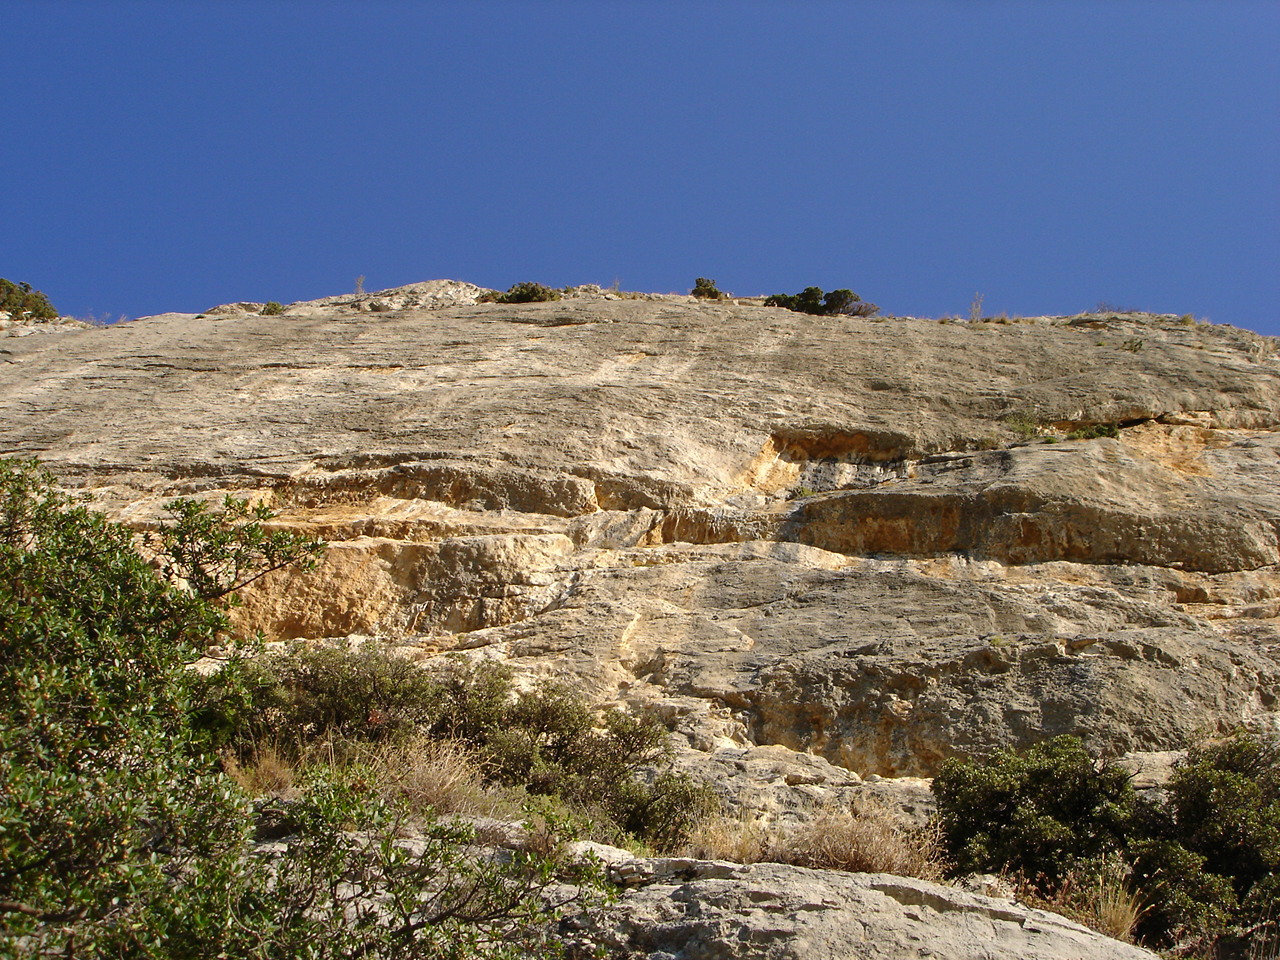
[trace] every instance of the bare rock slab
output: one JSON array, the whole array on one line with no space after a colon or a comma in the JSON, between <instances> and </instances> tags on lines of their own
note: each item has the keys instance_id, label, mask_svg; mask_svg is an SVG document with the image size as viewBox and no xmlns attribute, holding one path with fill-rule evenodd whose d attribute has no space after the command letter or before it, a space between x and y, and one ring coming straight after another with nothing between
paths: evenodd
<instances>
[{"instance_id":1,"label":"bare rock slab","mask_svg":"<svg viewBox=\"0 0 1280 960\"><path fill-rule=\"evenodd\" d=\"M851 874L772 864L746 866L688 861L669 874L660 861L647 884L627 890L590 933L591 940L604 946L610 956L632 960L1007 960L1157 960L1154 953L1101 935L1059 916L1017 904L919 880L876 874Z\"/></svg>"}]
</instances>

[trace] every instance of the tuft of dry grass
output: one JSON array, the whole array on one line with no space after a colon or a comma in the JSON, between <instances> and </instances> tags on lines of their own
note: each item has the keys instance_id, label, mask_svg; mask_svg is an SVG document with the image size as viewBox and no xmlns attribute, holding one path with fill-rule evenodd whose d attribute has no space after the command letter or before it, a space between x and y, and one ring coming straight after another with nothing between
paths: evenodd
<instances>
[{"instance_id":1,"label":"tuft of dry grass","mask_svg":"<svg viewBox=\"0 0 1280 960\"><path fill-rule=\"evenodd\" d=\"M253 745L246 760L227 753L222 759L224 771L250 796L287 796L292 792L301 771L320 768L340 769L360 767L361 774L379 794L409 813L488 815L511 813L513 805L508 799L486 789L483 766L471 750L460 742L419 737L387 745L345 744L339 749L327 741L299 753L280 748L275 742L264 740Z\"/></svg>"},{"instance_id":2,"label":"tuft of dry grass","mask_svg":"<svg viewBox=\"0 0 1280 960\"><path fill-rule=\"evenodd\" d=\"M821 808L813 819L796 827L780 828L756 819L721 817L707 821L694 832L683 851L684 855L705 859L722 859L745 863L770 862L854 872L886 873L941 881L945 871L939 835L935 830L915 828L885 802L866 800L847 807Z\"/></svg>"},{"instance_id":3,"label":"tuft of dry grass","mask_svg":"<svg viewBox=\"0 0 1280 960\"><path fill-rule=\"evenodd\" d=\"M1128 883L1131 867L1119 861L1109 863L1100 870L1070 872L1058 888L1050 894L1039 893L1025 881L1018 884L1018 899L1030 905L1066 916L1111 938L1133 942L1133 930L1150 907L1143 905Z\"/></svg>"},{"instance_id":4,"label":"tuft of dry grass","mask_svg":"<svg viewBox=\"0 0 1280 960\"><path fill-rule=\"evenodd\" d=\"M380 749L368 759L374 786L384 797L402 804L410 811L443 814L480 815L493 813L498 802L485 791L483 767L472 751L458 741L415 738L402 743Z\"/></svg>"},{"instance_id":5,"label":"tuft of dry grass","mask_svg":"<svg viewBox=\"0 0 1280 960\"><path fill-rule=\"evenodd\" d=\"M944 866L939 835L934 830L914 828L885 803L863 801L850 808L829 808L822 811L815 819L783 836L783 848L789 862L799 865L859 872L878 872L931 880L942 880Z\"/></svg>"},{"instance_id":6,"label":"tuft of dry grass","mask_svg":"<svg viewBox=\"0 0 1280 960\"><path fill-rule=\"evenodd\" d=\"M272 743L264 741L255 745L248 759L242 762L230 754L223 755L222 764L225 772L251 797L288 795L294 787L296 771L293 762Z\"/></svg>"},{"instance_id":7,"label":"tuft of dry grass","mask_svg":"<svg viewBox=\"0 0 1280 960\"><path fill-rule=\"evenodd\" d=\"M747 815L737 817L720 815L704 820L694 828L681 851L681 855L697 859L726 860L746 864L766 861L772 845L770 829L761 818Z\"/></svg>"}]
</instances>

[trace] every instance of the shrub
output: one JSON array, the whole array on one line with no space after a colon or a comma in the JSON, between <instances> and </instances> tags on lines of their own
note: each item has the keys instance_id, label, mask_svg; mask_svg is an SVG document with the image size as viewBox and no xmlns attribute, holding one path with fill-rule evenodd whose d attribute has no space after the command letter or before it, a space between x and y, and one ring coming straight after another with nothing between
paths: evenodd
<instances>
[{"instance_id":1,"label":"shrub","mask_svg":"<svg viewBox=\"0 0 1280 960\"><path fill-rule=\"evenodd\" d=\"M1101 423L1087 427L1079 428L1066 434L1065 439L1070 440L1105 438L1116 438L1119 434L1118 425L1110 423Z\"/></svg>"},{"instance_id":2,"label":"shrub","mask_svg":"<svg viewBox=\"0 0 1280 960\"><path fill-rule=\"evenodd\" d=\"M433 672L370 645L359 649L299 646L255 660L240 660L204 682L198 699L200 722L214 742L231 746L242 759L273 729L294 733L293 756L301 758L321 744L344 763L365 755L358 745L446 741L469 749L486 782L560 800L610 829L665 847L677 843L712 803L709 790L688 778L668 771L647 782L641 771L666 765L668 749L666 728L654 715L592 709L578 690L557 681L543 681L517 692L508 669L455 661Z\"/></svg>"},{"instance_id":3,"label":"shrub","mask_svg":"<svg viewBox=\"0 0 1280 960\"><path fill-rule=\"evenodd\" d=\"M226 495L215 512L209 502L186 499L174 500L165 505L172 519L161 522L153 539L157 566L170 581L180 583L201 600L235 604L235 591L274 571L290 565L310 566L323 551L323 543L269 527L273 514L267 506Z\"/></svg>"},{"instance_id":4,"label":"shrub","mask_svg":"<svg viewBox=\"0 0 1280 960\"><path fill-rule=\"evenodd\" d=\"M513 285L506 293L500 293L493 291L488 291L480 295L477 302L492 302L512 304L518 303L541 302L555 301L561 299L561 293L540 283L530 282L522 282Z\"/></svg>"},{"instance_id":5,"label":"shrub","mask_svg":"<svg viewBox=\"0 0 1280 960\"><path fill-rule=\"evenodd\" d=\"M1156 839L1138 850L1137 866L1148 889L1168 899L1168 908L1155 912L1151 924L1182 934L1187 928L1213 934L1223 930L1222 917L1228 918L1226 929L1267 931L1272 940L1280 936L1280 919L1274 907L1280 900L1280 740L1240 734L1219 743L1192 749L1169 781L1166 818L1151 831Z\"/></svg>"},{"instance_id":6,"label":"shrub","mask_svg":"<svg viewBox=\"0 0 1280 960\"><path fill-rule=\"evenodd\" d=\"M279 315L283 312L284 308L281 303L274 301L267 302L261 311L262 315L271 316Z\"/></svg>"},{"instance_id":7,"label":"shrub","mask_svg":"<svg viewBox=\"0 0 1280 960\"><path fill-rule=\"evenodd\" d=\"M287 731L289 739L279 741L278 748L298 760L307 747L323 742L389 743L403 740L436 715L434 703L437 687L428 674L406 659L390 656L372 646L356 650L319 646L298 645L287 651L271 653L259 658L233 658L220 672L198 681L194 712L195 722L217 747L230 746L243 756L266 739Z\"/></svg>"},{"instance_id":8,"label":"shrub","mask_svg":"<svg viewBox=\"0 0 1280 960\"><path fill-rule=\"evenodd\" d=\"M0 791L0 957L46 956L184 958L209 956L410 958L551 955L551 916L540 897L551 877L551 865L527 854L504 861L474 858L468 829L436 823L422 825L412 846L398 840L403 824L397 809L371 795L360 779L309 781L286 810L286 842L269 855L250 846L259 813L221 770L206 736L192 726L188 709L196 674L186 666L224 634L225 612L210 599L257 575L262 564L306 559L312 546L270 535L236 508L227 524L205 507L174 504L179 516L159 536L159 570L140 558L131 533L55 490L49 476L31 463L0 462L0 706L0 752L4 757L4 789ZM193 573L181 587L160 571Z\"/></svg>"},{"instance_id":9,"label":"shrub","mask_svg":"<svg viewBox=\"0 0 1280 960\"><path fill-rule=\"evenodd\" d=\"M717 288L716 281L704 277L700 277L695 279L695 284L690 294L698 299L721 300L728 299L728 295Z\"/></svg>"},{"instance_id":10,"label":"shrub","mask_svg":"<svg viewBox=\"0 0 1280 960\"><path fill-rule=\"evenodd\" d=\"M1055 887L1076 863L1122 850L1138 805L1127 774L1116 767L1097 767L1077 737L1059 737L1034 746L1021 753L1002 751L983 763L947 760L933 781L947 851L958 872L980 872L993 869L1019 872Z\"/></svg>"},{"instance_id":11,"label":"shrub","mask_svg":"<svg viewBox=\"0 0 1280 960\"><path fill-rule=\"evenodd\" d=\"M1094 762L1077 738L1061 737L1019 753L1003 752L984 762L947 761L934 782L940 823L957 873L995 869L1023 874L1040 895L1058 901L1070 898L1068 887L1111 886L1093 902L1096 909L1121 918L1130 911L1115 884L1116 871L1122 867L1143 906L1135 917L1138 932L1156 944L1211 952L1235 942L1280 943L1280 920L1273 911L1280 895L1280 742L1240 733L1220 743L1191 750L1167 786L1167 799L1160 805L1138 801L1121 769Z\"/></svg>"},{"instance_id":12,"label":"shrub","mask_svg":"<svg viewBox=\"0 0 1280 960\"><path fill-rule=\"evenodd\" d=\"M839 289L824 293L820 287L808 287L795 295L778 294L767 297L764 301L764 305L782 307L789 310L817 315L837 315L866 317L874 315L880 311L876 305L862 301L858 295L847 289Z\"/></svg>"},{"instance_id":13,"label":"shrub","mask_svg":"<svg viewBox=\"0 0 1280 960\"><path fill-rule=\"evenodd\" d=\"M33 290L29 283L15 283L0 277L0 311L7 312L13 320L44 320L57 318L59 314L44 294L37 290Z\"/></svg>"},{"instance_id":14,"label":"shrub","mask_svg":"<svg viewBox=\"0 0 1280 960\"><path fill-rule=\"evenodd\" d=\"M1013 410L1003 416L1004 421L1011 430L1018 436L1024 439L1029 439L1040 436L1043 429L1049 424L1044 418L1035 413L1024 410Z\"/></svg>"}]
</instances>

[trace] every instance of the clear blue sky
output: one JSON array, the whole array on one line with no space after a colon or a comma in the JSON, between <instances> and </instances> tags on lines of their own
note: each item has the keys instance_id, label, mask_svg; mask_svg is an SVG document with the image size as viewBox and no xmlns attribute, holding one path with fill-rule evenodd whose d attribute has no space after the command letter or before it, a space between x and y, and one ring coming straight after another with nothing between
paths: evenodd
<instances>
[{"instance_id":1,"label":"clear blue sky","mask_svg":"<svg viewBox=\"0 0 1280 960\"><path fill-rule=\"evenodd\" d=\"M976 291L990 313L1072 313L1099 303L1185 313L1280 334L1280 4L1274 1L941 2L700 2L517 0L309 2L3 0L5 136L0 141L5 227L0 233L0 275L41 287L64 313L133 316L241 299L293 301L348 291L361 273L369 290L445 276L503 289L516 281L621 283L624 289L685 291L700 274L741 295L847 285L893 314L965 314Z\"/></svg>"}]
</instances>

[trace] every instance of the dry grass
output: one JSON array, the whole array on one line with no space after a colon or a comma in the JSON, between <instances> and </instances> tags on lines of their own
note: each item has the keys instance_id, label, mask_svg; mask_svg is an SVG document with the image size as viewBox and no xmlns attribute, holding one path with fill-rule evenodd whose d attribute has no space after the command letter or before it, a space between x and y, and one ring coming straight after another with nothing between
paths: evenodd
<instances>
[{"instance_id":1,"label":"dry grass","mask_svg":"<svg viewBox=\"0 0 1280 960\"><path fill-rule=\"evenodd\" d=\"M852 806L823 808L809 822L789 829L770 826L759 820L720 817L703 824L693 835L683 851L688 856L744 862L773 862L854 872L886 873L940 881L946 869L937 832L915 827L884 802L862 801Z\"/></svg>"},{"instance_id":2,"label":"dry grass","mask_svg":"<svg viewBox=\"0 0 1280 960\"><path fill-rule=\"evenodd\" d=\"M512 813L510 800L485 788L483 765L467 747L454 741L417 738L395 745L346 745L340 752L328 743L313 747L297 760L289 759L297 753L280 749L274 742L264 741L254 745L246 761L229 754L223 757L224 771L250 796L287 796L292 792L301 771L318 768L362 768L363 775L378 793L410 813L488 815Z\"/></svg>"},{"instance_id":3,"label":"dry grass","mask_svg":"<svg viewBox=\"0 0 1280 960\"><path fill-rule=\"evenodd\" d=\"M1019 884L1019 899L1033 906L1066 916L1112 938L1132 942L1133 930L1149 907L1144 907L1128 883L1130 868L1121 862L1108 864L1102 871L1076 872L1068 874L1060 887L1050 895L1038 894L1026 883Z\"/></svg>"},{"instance_id":4,"label":"dry grass","mask_svg":"<svg viewBox=\"0 0 1280 960\"><path fill-rule=\"evenodd\" d=\"M945 873L939 838L935 831L916 829L884 803L863 802L851 808L833 808L822 811L817 818L782 837L787 862L799 865L859 872L879 872L939 881Z\"/></svg>"},{"instance_id":5,"label":"dry grass","mask_svg":"<svg viewBox=\"0 0 1280 960\"><path fill-rule=\"evenodd\" d=\"M249 760L241 762L229 754L224 756L222 762L224 770L240 787L250 797L286 795L292 791L296 774L296 767L273 743L263 742L255 745Z\"/></svg>"},{"instance_id":6,"label":"dry grass","mask_svg":"<svg viewBox=\"0 0 1280 960\"><path fill-rule=\"evenodd\" d=\"M681 851L682 855L697 859L726 860L741 863L764 862L772 847L770 828L759 818L722 816L711 818L701 823L693 830Z\"/></svg>"},{"instance_id":7,"label":"dry grass","mask_svg":"<svg viewBox=\"0 0 1280 960\"><path fill-rule=\"evenodd\" d=\"M456 741L416 738L405 743L381 749L368 758L375 787L386 798L402 804L410 811L423 813L477 815L493 813L499 802L484 789L484 769L471 751Z\"/></svg>"}]
</instances>

